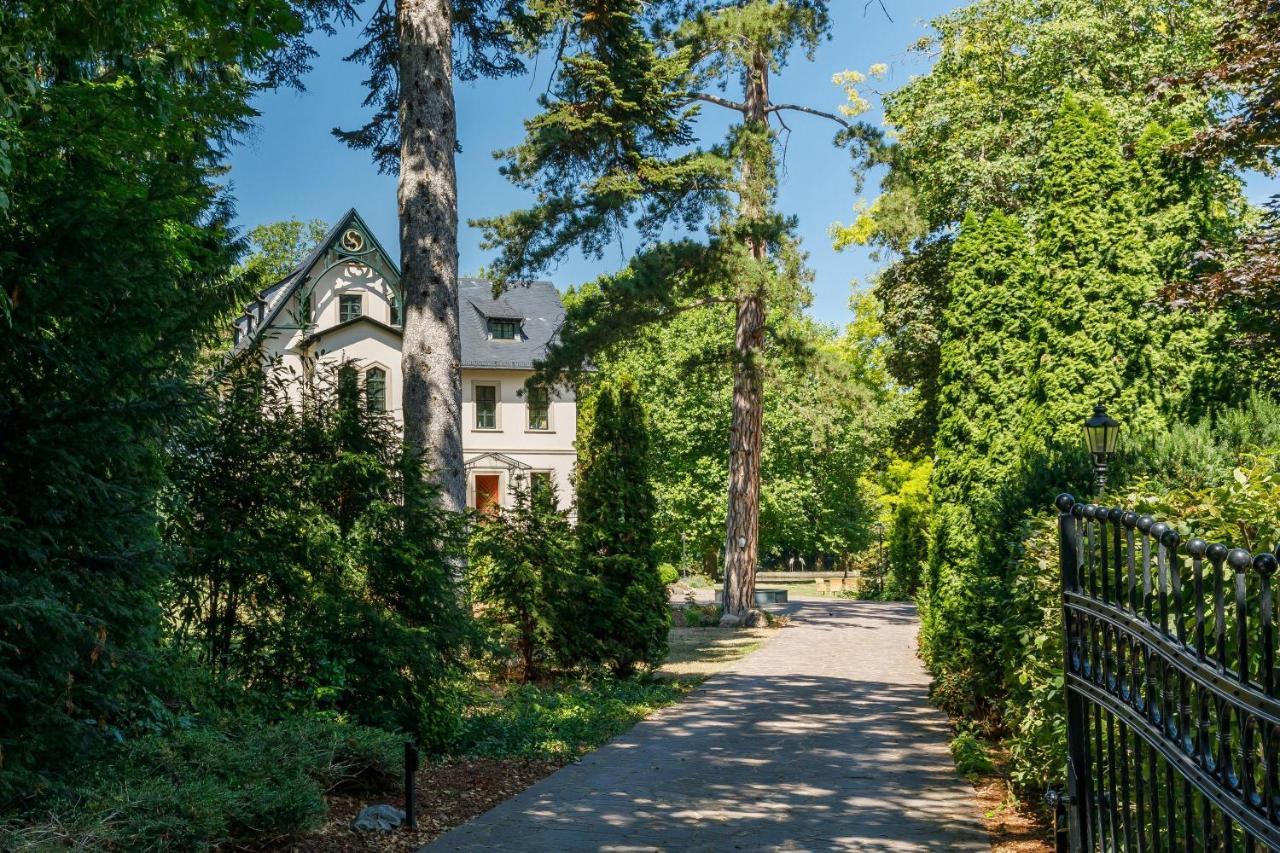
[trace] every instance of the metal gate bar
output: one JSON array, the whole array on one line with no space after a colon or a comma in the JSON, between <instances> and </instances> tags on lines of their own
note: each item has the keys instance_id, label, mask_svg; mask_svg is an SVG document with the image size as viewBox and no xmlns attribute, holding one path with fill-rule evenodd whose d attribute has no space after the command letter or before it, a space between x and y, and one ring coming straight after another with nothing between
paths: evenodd
<instances>
[{"instance_id":1,"label":"metal gate bar","mask_svg":"<svg viewBox=\"0 0 1280 853\"><path fill-rule=\"evenodd\" d=\"M1278 565L1276 556L1183 537L1169 524L1122 508L1078 503L1069 493L1057 497L1064 636L1064 681L1067 709L1067 843L1072 851L1280 850L1280 682L1276 670L1276 637L1272 579Z\"/></svg>"}]
</instances>

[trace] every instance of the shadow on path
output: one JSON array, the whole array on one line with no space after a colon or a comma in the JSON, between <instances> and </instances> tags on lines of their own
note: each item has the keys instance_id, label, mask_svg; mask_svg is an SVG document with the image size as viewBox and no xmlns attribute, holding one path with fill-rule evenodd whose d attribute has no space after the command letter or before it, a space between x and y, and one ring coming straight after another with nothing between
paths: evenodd
<instances>
[{"instance_id":1,"label":"shadow on path","mask_svg":"<svg viewBox=\"0 0 1280 853\"><path fill-rule=\"evenodd\" d=\"M927 678L915 656L916 615L910 605L804 599L789 606L794 621L777 638L706 683L678 705L664 709L615 740L427 847L429 851L468 850L989 850L971 788L956 776L947 745L947 720L927 703Z\"/></svg>"}]
</instances>

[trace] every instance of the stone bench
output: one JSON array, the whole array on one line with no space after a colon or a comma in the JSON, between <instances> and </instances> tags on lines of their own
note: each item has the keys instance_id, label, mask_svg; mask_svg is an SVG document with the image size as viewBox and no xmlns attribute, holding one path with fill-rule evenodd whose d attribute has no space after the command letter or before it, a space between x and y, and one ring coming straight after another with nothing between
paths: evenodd
<instances>
[{"instance_id":1,"label":"stone bench","mask_svg":"<svg viewBox=\"0 0 1280 853\"><path fill-rule=\"evenodd\" d=\"M770 604L784 603L788 602L788 593L786 589L757 588L755 591L755 604L759 605ZM717 589L715 593L715 600L718 604L723 598L723 589Z\"/></svg>"}]
</instances>

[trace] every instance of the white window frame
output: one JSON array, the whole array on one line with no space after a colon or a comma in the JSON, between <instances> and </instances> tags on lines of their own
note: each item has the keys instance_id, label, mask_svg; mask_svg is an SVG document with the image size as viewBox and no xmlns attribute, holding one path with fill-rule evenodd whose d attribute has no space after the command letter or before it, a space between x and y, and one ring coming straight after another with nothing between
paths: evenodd
<instances>
[{"instance_id":1,"label":"white window frame","mask_svg":"<svg viewBox=\"0 0 1280 853\"><path fill-rule=\"evenodd\" d=\"M525 433L547 434L556 432L556 426L553 412L555 397L551 388L546 388L547 398L547 427L543 429L536 429L531 426L531 407L528 390L525 391Z\"/></svg>"},{"instance_id":2,"label":"white window frame","mask_svg":"<svg viewBox=\"0 0 1280 853\"><path fill-rule=\"evenodd\" d=\"M360 292L349 292L340 292L338 295L338 322L340 323L353 321L362 317L366 316L364 293ZM343 301L349 298L353 298L357 300L360 308L360 312L355 318L343 318Z\"/></svg>"},{"instance_id":3,"label":"white window frame","mask_svg":"<svg viewBox=\"0 0 1280 853\"><path fill-rule=\"evenodd\" d=\"M390 369L385 365L379 362L368 362L363 367L361 374L361 389L365 399L366 412L368 410L367 384L369 371L376 369L381 370L384 376L384 406L381 413L389 413L393 411L392 403L392 374Z\"/></svg>"},{"instance_id":4,"label":"white window frame","mask_svg":"<svg viewBox=\"0 0 1280 853\"><path fill-rule=\"evenodd\" d=\"M501 382L497 380L473 380L471 384L471 399L473 408L472 431L487 432L502 432L502 395ZM479 427L479 412L477 387L494 387L494 427Z\"/></svg>"}]
</instances>

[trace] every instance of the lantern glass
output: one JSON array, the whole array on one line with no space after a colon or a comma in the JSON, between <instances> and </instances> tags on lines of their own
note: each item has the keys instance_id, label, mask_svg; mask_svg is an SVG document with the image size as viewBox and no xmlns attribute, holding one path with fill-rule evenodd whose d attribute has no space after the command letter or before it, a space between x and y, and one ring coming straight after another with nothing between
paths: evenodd
<instances>
[{"instance_id":1,"label":"lantern glass","mask_svg":"<svg viewBox=\"0 0 1280 853\"><path fill-rule=\"evenodd\" d=\"M1106 457L1114 454L1117 446L1119 433L1119 424L1107 415L1105 406L1100 404L1095 407L1094 415L1086 421L1084 426L1086 441L1090 452L1097 457Z\"/></svg>"}]
</instances>

